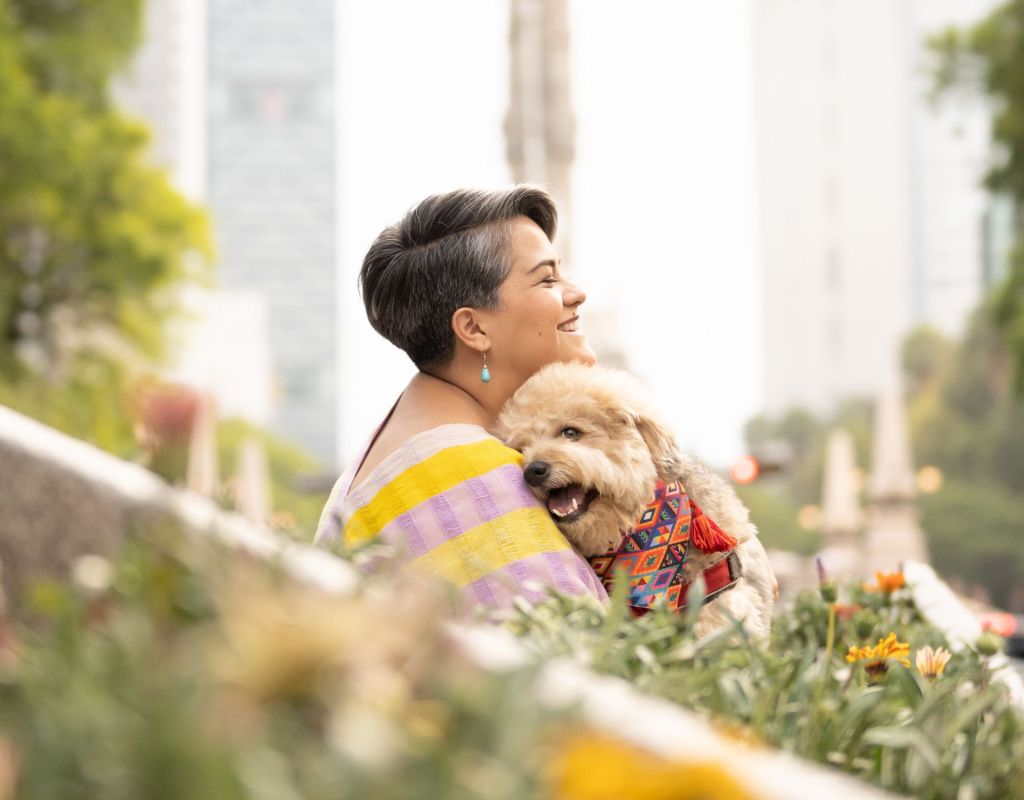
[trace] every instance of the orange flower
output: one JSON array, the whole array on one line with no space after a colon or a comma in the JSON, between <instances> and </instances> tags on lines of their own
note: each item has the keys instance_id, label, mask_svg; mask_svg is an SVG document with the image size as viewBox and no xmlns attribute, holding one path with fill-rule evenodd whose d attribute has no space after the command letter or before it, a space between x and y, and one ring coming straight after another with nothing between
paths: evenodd
<instances>
[{"instance_id":1,"label":"orange flower","mask_svg":"<svg viewBox=\"0 0 1024 800\"><path fill-rule=\"evenodd\" d=\"M856 613L862 609L862 606L858 604L836 604L835 609L837 619L847 621L851 620Z\"/></svg>"},{"instance_id":2,"label":"orange flower","mask_svg":"<svg viewBox=\"0 0 1024 800\"><path fill-rule=\"evenodd\" d=\"M851 663L862 661L866 662L864 666L869 678L873 682L878 682L884 678L888 669L888 660L892 659L898 661L908 668L910 667L909 652L909 644L898 641L895 633L890 633L886 638L880 639L876 645L861 647L851 646L847 655L846 660Z\"/></svg>"},{"instance_id":3,"label":"orange flower","mask_svg":"<svg viewBox=\"0 0 1024 800\"><path fill-rule=\"evenodd\" d=\"M906 584L902 570L892 573L886 573L879 571L875 573L876 585L865 584L865 588L870 591L881 591L888 595L899 589L903 588Z\"/></svg>"}]
</instances>

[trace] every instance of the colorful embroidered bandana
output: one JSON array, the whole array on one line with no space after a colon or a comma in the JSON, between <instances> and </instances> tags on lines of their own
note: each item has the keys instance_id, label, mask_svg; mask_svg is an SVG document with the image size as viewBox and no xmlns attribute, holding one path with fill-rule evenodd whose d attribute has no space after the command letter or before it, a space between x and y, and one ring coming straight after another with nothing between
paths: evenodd
<instances>
[{"instance_id":1,"label":"colorful embroidered bandana","mask_svg":"<svg viewBox=\"0 0 1024 800\"><path fill-rule=\"evenodd\" d=\"M641 613L661 601L674 610L685 609L688 586L684 569L689 548L695 547L704 552L731 552L736 545L736 540L720 529L687 495L680 481L666 484L660 480L656 486L653 500L643 511L634 528L626 532L617 549L589 559L591 565L610 594L615 573L625 570L629 583L628 603ZM734 559L729 558L708 570L704 575L708 583L706 600L735 584Z\"/></svg>"}]
</instances>

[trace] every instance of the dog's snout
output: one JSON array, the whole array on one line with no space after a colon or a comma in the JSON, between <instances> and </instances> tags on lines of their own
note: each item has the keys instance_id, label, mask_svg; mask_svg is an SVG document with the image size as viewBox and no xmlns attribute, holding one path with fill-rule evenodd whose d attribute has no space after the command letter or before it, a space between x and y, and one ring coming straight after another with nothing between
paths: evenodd
<instances>
[{"instance_id":1,"label":"dog's snout","mask_svg":"<svg viewBox=\"0 0 1024 800\"><path fill-rule=\"evenodd\" d=\"M550 465L542 461L533 461L527 465L524 471L524 479L532 486L540 486L546 479L550 472Z\"/></svg>"}]
</instances>

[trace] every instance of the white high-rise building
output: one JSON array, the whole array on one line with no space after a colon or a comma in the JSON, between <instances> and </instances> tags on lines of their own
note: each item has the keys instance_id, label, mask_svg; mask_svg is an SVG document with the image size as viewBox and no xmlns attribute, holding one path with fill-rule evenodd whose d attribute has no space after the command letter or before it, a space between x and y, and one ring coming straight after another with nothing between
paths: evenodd
<instances>
[{"instance_id":1,"label":"white high-rise building","mask_svg":"<svg viewBox=\"0 0 1024 800\"><path fill-rule=\"evenodd\" d=\"M256 2L252 0L207 0L207 200L213 218L219 267L218 281L225 290L259 290L266 299L272 373L276 386L271 428L299 443L332 467L336 459L336 375L337 365L335 275L335 5L334 0L296 0L292 2Z\"/></svg>"},{"instance_id":2,"label":"white high-rise building","mask_svg":"<svg viewBox=\"0 0 1024 800\"><path fill-rule=\"evenodd\" d=\"M980 185L989 153L989 113L982 102L930 102L925 40L948 25L966 25L983 17L998 0L756 0L754 7L755 90L760 252L764 297L765 401L770 413L798 404L825 412L842 396L871 395L889 384L898 367L899 344L915 324L928 323L956 335L981 297L986 272L984 230L989 201Z\"/></svg>"},{"instance_id":3,"label":"white high-rise building","mask_svg":"<svg viewBox=\"0 0 1024 800\"><path fill-rule=\"evenodd\" d=\"M185 194L209 207L216 249L218 290L208 297L191 297L191 309L200 319L172 375L216 394L221 413L242 416L268 426L302 445L331 467L336 460L336 379L334 62L335 4L332 0L306 0L291 3L244 0L147 0L142 45L114 89L119 104L147 121L153 133L151 155Z\"/></svg>"}]
</instances>

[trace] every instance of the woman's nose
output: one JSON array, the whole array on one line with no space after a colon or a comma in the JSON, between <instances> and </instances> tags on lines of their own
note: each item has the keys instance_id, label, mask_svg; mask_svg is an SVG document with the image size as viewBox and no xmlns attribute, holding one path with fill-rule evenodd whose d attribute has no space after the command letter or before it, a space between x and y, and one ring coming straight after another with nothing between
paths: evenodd
<instances>
[{"instance_id":1,"label":"woman's nose","mask_svg":"<svg viewBox=\"0 0 1024 800\"><path fill-rule=\"evenodd\" d=\"M563 304L571 307L580 305L586 300L587 296L583 289L571 281L565 280L565 290L563 296Z\"/></svg>"}]
</instances>

